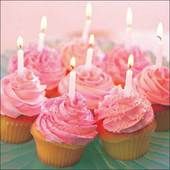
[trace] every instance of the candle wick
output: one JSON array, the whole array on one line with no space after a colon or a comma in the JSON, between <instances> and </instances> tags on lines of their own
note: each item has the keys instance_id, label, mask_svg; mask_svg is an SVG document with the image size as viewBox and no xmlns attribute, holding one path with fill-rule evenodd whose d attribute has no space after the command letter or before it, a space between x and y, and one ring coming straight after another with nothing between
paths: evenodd
<instances>
[{"instance_id":1,"label":"candle wick","mask_svg":"<svg viewBox=\"0 0 170 170\"><path fill-rule=\"evenodd\" d=\"M162 37L158 35L157 34L157 38L160 39L161 42L162 38Z\"/></svg>"}]
</instances>

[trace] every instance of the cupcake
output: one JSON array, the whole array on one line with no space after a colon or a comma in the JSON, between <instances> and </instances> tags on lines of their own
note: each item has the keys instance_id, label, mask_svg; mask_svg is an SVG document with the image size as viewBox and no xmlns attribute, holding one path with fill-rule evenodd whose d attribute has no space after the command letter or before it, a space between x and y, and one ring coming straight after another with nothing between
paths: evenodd
<instances>
[{"instance_id":1,"label":"cupcake","mask_svg":"<svg viewBox=\"0 0 170 170\"><path fill-rule=\"evenodd\" d=\"M76 94L76 99L72 102L67 95L49 99L44 103L43 107L42 112L37 119L31 128L31 132L34 138L36 146L37 153L40 160L46 164L57 167L67 167L72 165L79 161L84 150L88 143L92 141L95 137L97 133L96 128L95 122L92 113L87 108L86 102L84 98L80 95Z\"/></svg>"},{"instance_id":2,"label":"cupcake","mask_svg":"<svg viewBox=\"0 0 170 170\"><path fill-rule=\"evenodd\" d=\"M101 141L105 151L114 159L123 160L133 160L145 154L149 150L149 145L150 137L156 126L154 118L154 114L151 105L149 101L135 92L130 96L127 96L125 90L120 88L115 87L110 93L109 95L105 96L104 100L100 103L98 109L95 110L95 113L97 121L99 137Z\"/></svg>"},{"instance_id":3,"label":"cupcake","mask_svg":"<svg viewBox=\"0 0 170 170\"><path fill-rule=\"evenodd\" d=\"M76 90L86 98L88 107L90 109L93 111L93 109L97 108L99 101L103 100L103 97L112 89L113 85L111 77L104 72L99 68L93 65L88 69L84 66L86 65L81 65L76 68L75 69L77 75L76 78ZM69 74L60 81L58 89L60 94L64 94L68 92L69 80Z\"/></svg>"},{"instance_id":4,"label":"cupcake","mask_svg":"<svg viewBox=\"0 0 170 170\"><path fill-rule=\"evenodd\" d=\"M60 48L61 57L65 67L69 73L70 69L70 61L73 56L76 58L76 66L77 66L81 65L85 63L87 50L90 46L90 44L89 43L85 43L80 39L74 39L71 41L62 43L59 48ZM101 66L102 65L102 61L105 56L105 55L100 48L96 45L93 47L94 49L93 63L97 66Z\"/></svg>"},{"instance_id":5,"label":"cupcake","mask_svg":"<svg viewBox=\"0 0 170 170\"><path fill-rule=\"evenodd\" d=\"M139 93L146 96L146 97L152 104L153 109L155 114L155 117L157 121L157 127L156 131L160 131L169 130L170 128L170 81L170 75L169 68L167 67L161 67L159 68L155 66L149 66L151 67L147 67L135 78L134 82L135 81L136 88Z\"/></svg>"},{"instance_id":6,"label":"cupcake","mask_svg":"<svg viewBox=\"0 0 170 170\"><path fill-rule=\"evenodd\" d=\"M128 49L123 45L117 45L107 53L105 58L104 59L105 66L105 70L108 74L112 76L113 82L113 83L117 85L121 84L123 87L125 83L125 77L128 67L127 62L128 64L128 58L130 54L133 54L134 58L134 62L135 64L132 69L133 71L133 75L134 77L147 66L151 64L150 60L148 55L142 51L136 46L134 46L129 49Z\"/></svg>"},{"instance_id":7,"label":"cupcake","mask_svg":"<svg viewBox=\"0 0 170 170\"><path fill-rule=\"evenodd\" d=\"M46 91L46 96L49 97L53 97L58 96L58 84L62 77L65 76L66 72L66 71L61 61L60 55L58 51L55 49L44 47L42 51L38 51L37 49L37 45L33 44L31 44L26 50L24 56L24 66L32 70L36 76L38 76L42 84L44 84L47 86ZM10 73L17 69L17 57L15 56L13 56L10 61L9 65L9 69L8 69Z\"/></svg>"},{"instance_id":8,"label":"cupcake","mask_svg":"<svg viewBox=\"0 0 170 170\"><path fill-rule=\"evenodd\" d=\"M30 133L30 128L33 122L37 116L40 112L41 106L45 99L44 94L45 96L45 90L46 86L45 85L41 85L39 79L30 71L26 69L24 70L24 74L22 77L18 76L17 72L8 75L1 79L1 112L0 116L1 120L1 127L0 136L2 141L10 143L20 143L25 142L31 139L32 137Z\"/></svg>"}]
</instances>

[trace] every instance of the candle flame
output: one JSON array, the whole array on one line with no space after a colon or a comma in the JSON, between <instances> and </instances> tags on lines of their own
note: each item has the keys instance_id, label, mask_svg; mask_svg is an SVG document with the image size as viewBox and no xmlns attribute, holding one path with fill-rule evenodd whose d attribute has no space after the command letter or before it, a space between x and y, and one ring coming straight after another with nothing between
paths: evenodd
<instances>
[{"instance_id":1,"label":"candle flame","mask_svg":"<svg viewBox=\"0 0 170 170\"><path fill-rule=\"evenodd\" d=\"M24 44L22 36L18 36L17 41L17 47L19 48L23 48L23 44Z\"/></svg>"},{"instance_id":2,"label":"candle flame","mask_svg":"<svg viewBox=\"0 0 170 170\"><path fill-rule=\"evenodd\" d=\"M128 7L127 12L126 19L126 23L128 27L131 26L132 26L133 15L132 10L130 7Z\"/></svg>"},{"instance_id":3,"label":"candle flame","mask_svg":"<svg viewBox=\"0 0 170 170\"><path fill-rule=\"evenodd\" d=\"M86 17L87 19L91 19L92 13L92 6L91 2L88 2L86 5Z\"/></svg>"},{"instance_id":4,"label":"candle flame","mask_svg":"<svg viewBox=\"0 0 170 170\"><path fill-rule=\"evenodd\" d=\"M76 64L76 60L75 57L72 57L70 61L70 65L73 69L74 68Z\"/></svg>"},{"instance_id":5,"label":"candle flame","mask_svg":"<svg viewBox=\"0 0 170 170\"><path fill-rule=\"evenodd\" d=\"M131 68L134 64L134 56L131 54L130 53L128 60L128 67Z\"/></svg>"},{"instance_id":6,"label":"candle flame","mask_svg":"<svg viewBox=\"0 0 170 170\"><path fill-rule=\"evenodd\" d=\"M94 40L95 42L94 38L94 34L90 34L89 43L89 45L93 46L94 44Z\"/></svg>"},{"instance_id":7,"label":"candle flame","mask_svg":"<svg viewBox=\"0 0 170 170\"><path fill-rule=\"evenodd\" d=\"M42 16L41 20L41 24L40 27L41 31L45 31L47 27L47 17L46 16Z\"/></svg>"},{"instance_id":8,"label":"candle flame","mask_svg":"<svg viewBox=\"0 0 170 170\"><path fill-rule=\"evenodd\" d=\"M161 21L158 25L157 30L157 37L161 39L160 40L162 39L163 35L163 25Z\"/></svg>"}]
</instances>

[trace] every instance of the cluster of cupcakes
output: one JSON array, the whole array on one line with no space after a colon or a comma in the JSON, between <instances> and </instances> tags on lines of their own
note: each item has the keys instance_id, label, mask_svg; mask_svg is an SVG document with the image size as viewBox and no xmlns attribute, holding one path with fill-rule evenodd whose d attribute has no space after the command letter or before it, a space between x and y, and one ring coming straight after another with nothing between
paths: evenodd
<instances>
[{"instance_id":1,"label":"cluster of cupcakes","mask_svg":"<svg viewBox=\"0 0 170 170\"><path fill-rule=\"evenodd\" d=\"M151 134L156 130L158 131L169 130L170 88L169 90L170 77L169 68L162 66L162 56L157 56L157 61L156 65L152 65L149 56L138 47L126 43L122 45L116 45L110 50L104 53L94 40L94 35L90 33L90 25L91 19L89 15L89 4L88 7L88 16L82 38L77 38L67 42L63 42L56 48L52 48L44 44L45 30L47 22L45 17L42 18L41 27L38 44L30 44L23 52L23 41L20 36L17 41L18 45L18 53L10 58L8 70L9 74L1 79L1 128L0 135L3 142L19 144L30 140L34 137L37 153L40 160L46 164L58 167L65 167L70 166L79 161L87 145L98 136L104 149L113 159L126 160L133 160L145 154L149 148ZM128 28L128 33L131 27L129 23ZM129 16L132 11L128 11Z\"/></svg>"}]
</instances>

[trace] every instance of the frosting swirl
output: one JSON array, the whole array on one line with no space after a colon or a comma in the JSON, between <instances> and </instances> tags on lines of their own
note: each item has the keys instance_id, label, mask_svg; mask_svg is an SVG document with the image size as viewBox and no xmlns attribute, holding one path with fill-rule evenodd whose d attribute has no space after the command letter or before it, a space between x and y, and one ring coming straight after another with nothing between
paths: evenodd
<instances>
[{"instance_id":1,"label":"frosting swirl","mask_svg":"<svg viewBox=\"0 0 170 170\"><path fill-rule=\"evenodd\" d=\"M150 102L143 97L138 94L138 93L134 92L132 96L127 96L124 90L124 89L119 88L115 87L110 93L109 95L105 96L104 100L99 104L99 108L95 110L95 113L98 120L103 120L103 127L110 132L117 133L130 133L139 130L149 124L154 118L154 116L152 108Z\"/></svg>"},{"instance_id":2,"label":"frosting swirl","mask_svg":"<svg viewBox=\"0 0 170 170\"><path fill-rule=\"evenodd\" d=\"M36 126L39 131L44 135L47 141L51 141L56 142L67 144L76 144L83 145L89 143L96 135L97 134L95 122L92 113L87 108L86 102L84 98L80 95L76 95L76 98L74 102L71 102L68 96L64 95L56 98L49 99L44 103L43 107L42 112L39 116L36 121Z\"/></svg>"},{"instance_id":3,"label":"frosting swirl","mask_svg":"<svg viewBox=\"0 0 170 170\"><path fill-rule=\"evenodd\" d=\"M24 66L32 70L36 76L38 76L42 84L46 84L48 89L50 89L58 85L58 83L63 76L64 76L66 71L63 66L61 62L61 59L59 54L55 49L49 48L47 47L43 48L42 52L38 51L37 49L37 45L32 44L25 50L24 59ZM16 70L17 68L17 57L15 56L13 56L10 61L8 70L9 70L10 73Z\"/></svg>"},{"instance_id":4,"label":"frosting swirl","mask_svg":"<svg viewBox=\"0 0 170 170\"><path fill-rule=\"evenodd\" d=\"M41 106L44 101L45 101L44 92L46 86L45 85L41 85L39 79L30 71L26 69L24 70L24 74L22 77L18 76L17 72L15 72L4 77L1 81L1 113L2 115L6 115L10 117L15 118L20 117L18 116L23 115L31 117L40 113Z\"/></svg>"},{"instance_id":5,"label":"frosting swirl","mask_svg":"<svg viewBox=\"0 0 170 170\"><path fill-rule=\"evenodd\" d=\"M124 45L118 45L120 46L115 46L112 50L108 52L104 61L105 63L105 71L112 76L113 82L117 84L121 84L124 85L125 81L126 72L128 68L128 58L130 54L133 54L134 58L134 65L132 68L133 72L133 76L135 76L145 67L151 64L148 56L144 53L137 47L135 46L129 49L126 49Z\"/></svg>"},{"instance_id":6,"label":"frosting swirl","mask_svg":"<svg viewBox=\"0 0 170 170\"><path fill-rule=\"evenodd\" d=\"M88 69L86 69L85 65L81 65L76 68L75 68L77 76L76 77L76 87L77 91L85 97L87 101L88 107L91 109L93 109L97 107L99 101L104 99L102 98L112 89L113 85L111 77L104 72L99 68L93 65ZM63 94L68 92L69 80L69 75L65 76L60 82L58 87L61 94Z\"/></svg>"},{"instance_id":7,"label":"frosting swirl","mask_svg":"<svg viewBox=\"0 0 170 170\"><path fill-rule=\"evenodd\" d=\"M89 49L89 44L87 43L82 43L84 42L80 39L74 39L73 41L67 42L60 45L61 54L62 58L62 60L64 64L67 69L70 69L70 61L73 56L76 58L76 63L77 67L79 65L85 64L86 57L87 51L88 47ZM93 63L97 66L98 66L102 65L102 61L105 56L105 55L98 46L94 46L94 50Z\"/></svg>"},{"instance_id":8,"label":"frosting swirl","mask_svg":"<svg viewBox=\"0 0 170 170\"><path fill-rule=\"evenodd\" d=\"M138 92L146 96L148 100L154 104L169 105L170 105L170 86L169 88L170 82L170 75L169 68L167 67L162 67L158 68L155 66L149 66L151 67L146 67L135 79L135 84Z\"/></svg>"}]
</instances>

